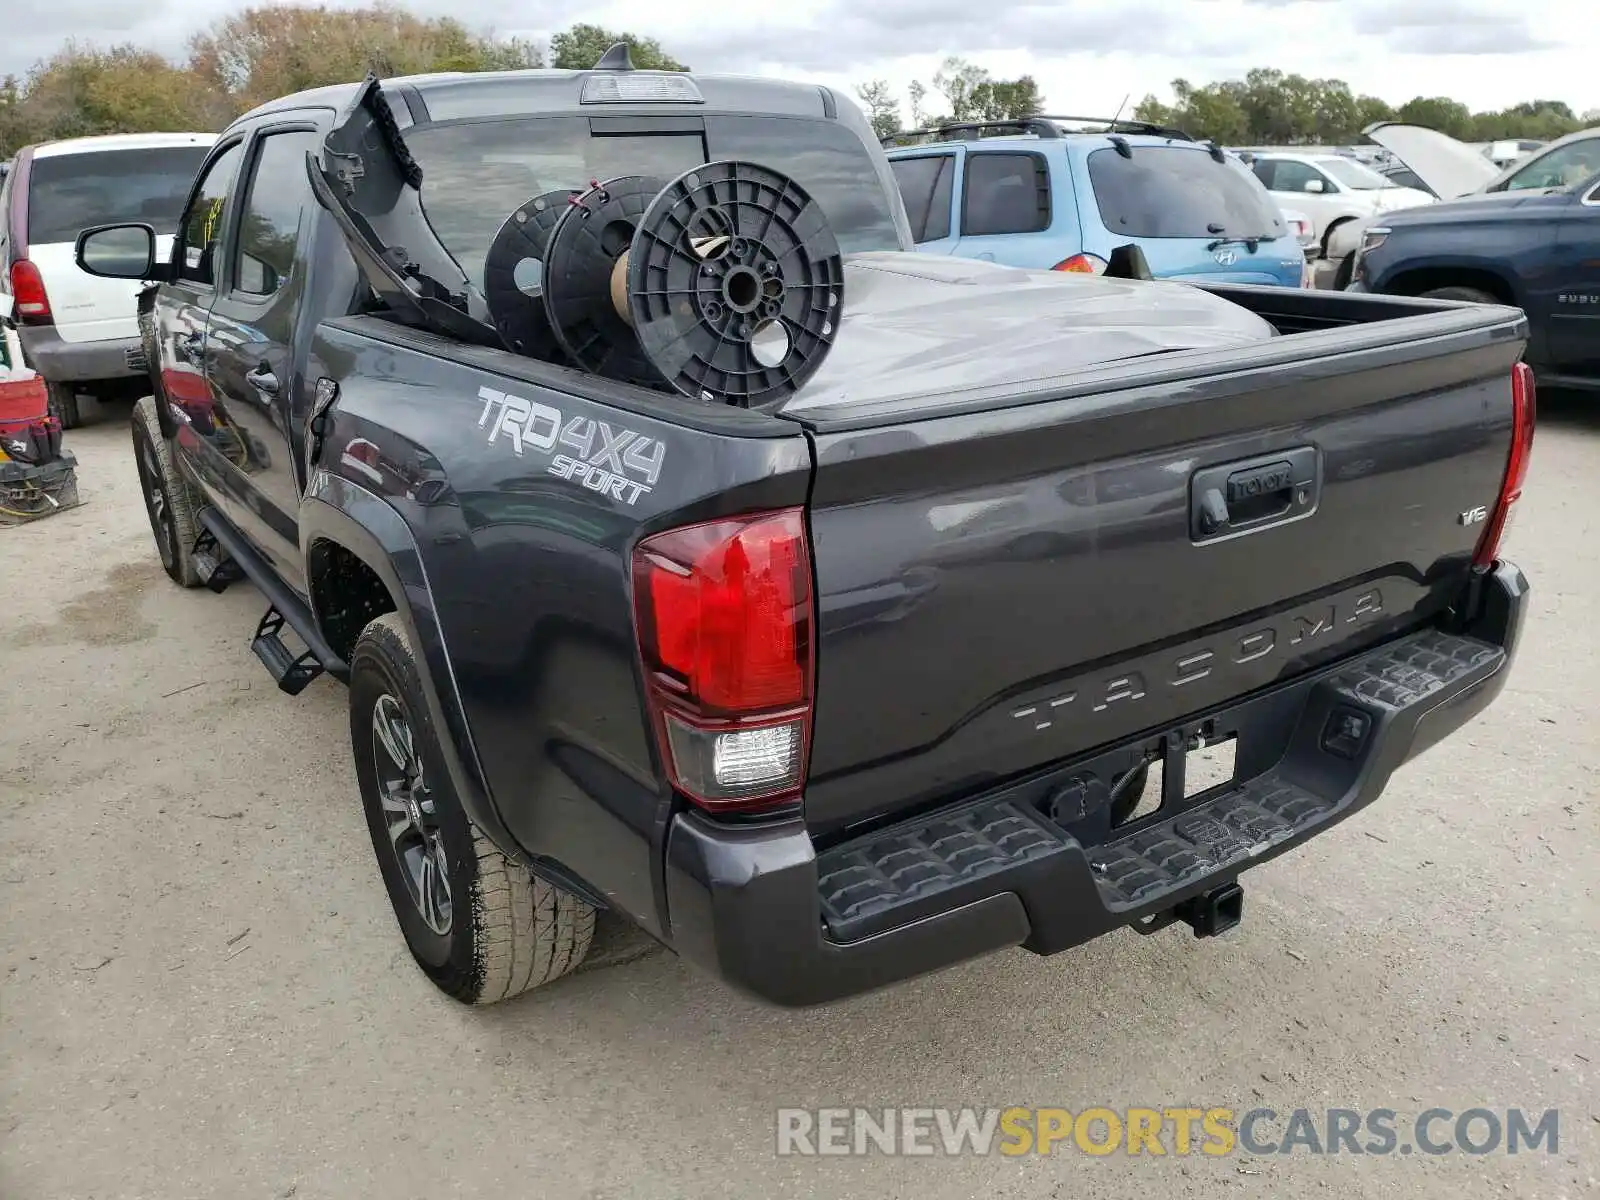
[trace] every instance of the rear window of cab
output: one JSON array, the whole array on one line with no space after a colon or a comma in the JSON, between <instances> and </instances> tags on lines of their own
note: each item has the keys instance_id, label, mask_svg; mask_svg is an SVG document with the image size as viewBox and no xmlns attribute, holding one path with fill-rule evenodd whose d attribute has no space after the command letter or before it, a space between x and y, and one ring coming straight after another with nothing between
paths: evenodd
<instances>
[{"instance_id":1,"label":"rear window of cab","mask_svg":"<svg viewBox=\"0 0 1600 1200\"><path fill-rule=\"evenodd\" d=\"M629 175L651 175L665 182L710 160L739 159L758 163L789 176L806 189L822 209L844 253L901 249L898 229L886 190L864 143L845 126L815 119L707 114L704 132L592 134L587 117L537 116L453 122L407 129L406 142L423 171L422 201L435 232L475 282L481 282L484 258L499 228L521 204L547 191L588 187L589 182Z\"/></svg>"}]
</instances>

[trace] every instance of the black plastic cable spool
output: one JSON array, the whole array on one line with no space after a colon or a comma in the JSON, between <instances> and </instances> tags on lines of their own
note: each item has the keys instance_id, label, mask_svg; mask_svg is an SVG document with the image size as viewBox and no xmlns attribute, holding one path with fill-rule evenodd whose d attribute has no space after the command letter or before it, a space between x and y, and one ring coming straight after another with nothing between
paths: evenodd
<instances>
[{"instance_id":1,"label":"black plastic cable spool","mask_svg":"<svg viewBox=\"0 0 1600 1200\"><path fill-rule=\"evenodd\" d=\"M599 183L570 201L570 210L553 231L545 256L544 305L555 337L572 362L605 378L656 388L663 387L663 376L641 349L639 341L612 299L612 275L618 261L628 254L639 220L664 185L659 178L626 176Z\"/></svg>"},{"instance_id":2,"label":"black plastic cable spool","mask_svg":"<svg viewBox=\"0 0 1600 1200\"><path fill-rule=\"evenodd\" d=\"M484 262L484 291L491 318L507 347L514 352L549 361L562 358L562 350L551 329L542 294L544 262L551 233L570 208L570 201L582 192L569 189L558 189L534 196L518 207L504 222L490 246Z\"/></svg>"},{"instance_id":3,"label":"black plastic cable spool","mask_svg":"<svg viewBox=\"0 0 1600 1200\"><path fill-rule=\"evenodd\" d=\"M686 395L748 408L765 405L791 396L819 368L834 341L843 312L843 276L840 249L818 203L794 180L763 166L745 161L718 161L689 170L665 186L644 214L630 252L628 285L631 320L645 354L673 387Z\"/></svg>"}]
</instances>

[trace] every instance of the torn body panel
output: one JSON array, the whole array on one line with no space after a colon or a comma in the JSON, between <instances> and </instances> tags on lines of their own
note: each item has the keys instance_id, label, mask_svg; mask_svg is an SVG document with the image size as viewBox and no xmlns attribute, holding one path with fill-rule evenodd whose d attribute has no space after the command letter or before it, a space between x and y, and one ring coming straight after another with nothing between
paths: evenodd
<instances>
[{"instance_id":1,"label":"torn body panel","mask_svg":"<svg viewBox=\"0 0 1600 1200\"><path fill-rule=\"evenodd\" d=\"M307 155L307 172L315 199L329 212L344 235L363 277L384 304L403 322L478 345L502 348L503 342L487 319L487 303L456 259L438 237L423 207L420 190L422 170L409 153L378 79L369 75L343 119L326 137L320 162L315 155Z\"/></svg>"}]
</instances>

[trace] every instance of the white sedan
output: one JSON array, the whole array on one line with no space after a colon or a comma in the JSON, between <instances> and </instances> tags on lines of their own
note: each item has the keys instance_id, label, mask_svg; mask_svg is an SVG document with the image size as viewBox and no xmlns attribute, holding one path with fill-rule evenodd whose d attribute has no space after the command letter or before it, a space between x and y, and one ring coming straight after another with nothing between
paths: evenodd
<instances>
[{"instance_id":1,"label":"white sedan","mask_svg":"<svg viewBox=\"0 0 1600 1200\"><path fill-rule=\"evenodd\" d=\"M1346 222L1365 219L1401 208L1433 203L1436 198L1423 191L1402 187L1353 159L1334 154L1265 151L1252 154L1249 166L1281 206L1302 211L1311 218L1315 242L1325 250L1331 232Z\"/></svg>"}]
</instances>

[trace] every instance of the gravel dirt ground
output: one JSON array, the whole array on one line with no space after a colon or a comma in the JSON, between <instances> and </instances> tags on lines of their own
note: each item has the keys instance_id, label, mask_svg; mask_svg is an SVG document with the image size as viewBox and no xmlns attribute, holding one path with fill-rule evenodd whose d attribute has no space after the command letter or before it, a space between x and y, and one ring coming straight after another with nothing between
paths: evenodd
<instances>
[{"instance_id":1,"label":"gravel dirt ground","mask_svg":"<svg viewBox=\"0 0 1600 1200\"><path fill-rule=\"evenodd\" d=\"M276 692L247 649L262 602L247 584L220 596L175 588L161 572L137 489L123 408L67 440L80 459L84 507L0 536L0 1196L7 1200L515 1196L619 1200L624 1197L1278 1197L1600 1197L1600 798L1596 690L1600 674L1600 407L1546 402L1512 552L1534 581L1530 628L1506 692L1482 719L1399 774L1378 806L1246 877L1246 921L1225 939L1119 934L1048 960L1016 950L836 1007L791 1013L751 1003L621 929L605 928L594 968L494 1010L471 1011L437 994L410 960L394 927L355 795L341 688L324 680L293 700ZM1464 1156L1090 1157L1069 1148L1049 1157L778 1158L773 1151L778 1106L982 1105L1303 1107L1560 1109L1559 1152Z\"/></svg>"}]
</instances>

